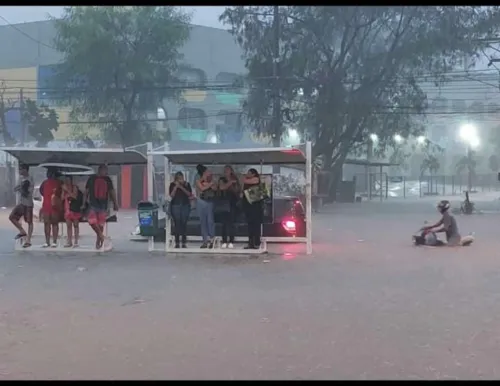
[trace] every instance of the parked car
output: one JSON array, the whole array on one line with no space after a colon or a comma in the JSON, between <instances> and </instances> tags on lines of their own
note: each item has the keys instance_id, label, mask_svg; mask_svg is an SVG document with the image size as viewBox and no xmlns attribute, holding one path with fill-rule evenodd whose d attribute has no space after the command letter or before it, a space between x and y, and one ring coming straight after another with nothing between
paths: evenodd
<instances>
[{"instance_id":1,"label":"parked car","mask_svg":"<svg viewBox=\"0 0 500 386\"><path fill-rule=\"evenodd\" d=\"M306 233L305 210L299 198L295 196L284 196L280 197L274 197L273 201L274 205L271 205L271 201L265 202L264 209L263 237L305 237ZM188 238L194 236L201 236L201 231L200 222L196 210L191 211L187 226L187 230ZM247 227L244 215L240 210L237 214L235 224L235 235L238 239L247 237ZM165 241L165 226L166 222L165 217L159 219L159 229L158 233L155 237L155 241ZM130 239L138 241L148 239L141 235L139 225L130 235ZM221 235L221 224L216 220L216 235ZM274 213L271 212L274 208Z\"/></svg>"}]
</instances>

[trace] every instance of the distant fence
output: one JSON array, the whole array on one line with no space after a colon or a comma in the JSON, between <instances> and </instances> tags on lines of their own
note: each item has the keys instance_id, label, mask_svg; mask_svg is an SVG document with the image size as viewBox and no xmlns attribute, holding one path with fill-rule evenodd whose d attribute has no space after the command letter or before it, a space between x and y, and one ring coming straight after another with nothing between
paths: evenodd
<instances>
[{"instance_id":1,"label":"distant fence","mask_svg":"<svg viewBox=\"0 0 500 386\"><path fill-rule=\"evenodd\" d=\"M390 176L384 173L378 173L362 174L356 174L356 195L370 199L384 199L435 196L458 195L463 195L468 188L468 175L440 176L423 176L418 179L401 176ZM490 173L488 174L480 174L472 176L472 186L471 193L482 192L500 191L500 183L497 178L497 174Z\"/></svg>"}]
</instances>

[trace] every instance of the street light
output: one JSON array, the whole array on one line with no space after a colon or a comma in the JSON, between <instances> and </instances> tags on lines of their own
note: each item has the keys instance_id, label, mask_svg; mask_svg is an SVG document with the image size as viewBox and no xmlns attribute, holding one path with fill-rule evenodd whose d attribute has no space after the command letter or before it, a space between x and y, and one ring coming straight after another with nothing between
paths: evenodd
<instances>
[{"instance_id":1,"label":"street light","mask_svg":"<svg viewBox=\"0 0 500 386\"><path fill-rule=\"evenodd\" d=\"M369 135L371 141L373 142L377 142L378 140L378 135L374 133L372 133L371 135L370 133L370 137Z\"/></svg>"},{"instance_id":2,"label":"street light","mask_svg":"<svg viewBox=\"0 0 500 386\"><path fill-rule=\"evenodd\" d=\"M394 137L393 136L395 142L397 143L401 143L403 141L403 137L401 135L397 134L395 134Z\"/></svg>"},{"instance_id":3,"label":"street light","mask_svg":"<svg viewBox=\"0 0 500 386\"><path fill-rule=\"evenodd\" d=\"M298 131L295 129L289 129L288 132L288 137L290 141L294 143L299 141L300 137Z\"/></svg>"},{"instance_id":4,"label":"street light","mask_svg":"<svg viewBox=\"0 0 500 386\"><path fill-rule=\"evenodd\" d=\"M477 148L478 147L480 143L476 127L473 125L469 123L465 124L464 124L460 127L459 134L459 135L462 141L469 147L473 148Z\"/></svg>"},{"instance_id":5,"label":"street light","mask_svg":"<svg viewBox=\"0 0 500 386\"><path fill-rule=\"evenodd\" d=\"M421 145L425 143L426 141L426 137L422 135L420 136L418 136L417 139L417 143Z\"/></svg>"}]
</instances>

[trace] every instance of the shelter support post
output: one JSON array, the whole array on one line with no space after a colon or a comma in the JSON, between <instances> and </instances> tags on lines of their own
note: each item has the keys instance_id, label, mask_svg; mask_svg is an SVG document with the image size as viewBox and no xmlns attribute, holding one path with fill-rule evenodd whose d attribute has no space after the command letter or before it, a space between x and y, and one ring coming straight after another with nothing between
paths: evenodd
<instances>
[{"instance_id":1,"label":"shelter support post","mask_svg":"<svg viewBox=\"0 0 500 386\"><path fill-rule=\"evenodd\" d=\"M13 159L11 163L13 169L14 177L14 187L19 185L20 181L19 167L20 163L18 159L14 157L10 157L13 158ZM15 204L16 206L20 204L20 196L16 192L15 197Z\"/></svg>"},{"instance_id":2,"label":"shelter support post","mask_svg":"<svg viewBox=\"0 0 500 386\"><path fill-rule=\"evenodd\" d=\"M380 200L382 203L383 199L383 167L381 164L379 168L380 176Z\"/></svg>"},{"instance_id":3,"label":"shelter support post","mask_svg":"<svg viewBox=\"0 0 500 386\"><path fill-rule=\"evenodd\" d=\"M148 142L147 145L147 197L148 201L153 202L154 196L154 158L152 153L153 151L153 147L152 142ZM148 237L148 251L154 250L154 237Z\"/></svg>"},{"instance_id":4,"label":"shelter support post","mask_svg":"<svg viewBox=\"0 0 500 386\"><path fill-rule=\"evenodd\" d=\"M170 179L171 173L171 167L170 160L166 157L164 157L164 175L165 207L166 211L165 216L165 252L168 252L170 247L171 225L170 211L170 207L167 203L167 198L169 194ZM165 141L164 148L165 152L169 151L169 143Z\"/></svg>"},{"instance_id":5,"label":"shelter support post","mask_svg":"<svg viewBox=\"0 0 500 386\"><path fill-rule=\"evenodd\" d=\"M306 238L306 252L308 255L312 254L312 145L311 141L307 141L305 150L306 156L306 165L305 169L306 179Z\"/></svg>"}]
</instances>

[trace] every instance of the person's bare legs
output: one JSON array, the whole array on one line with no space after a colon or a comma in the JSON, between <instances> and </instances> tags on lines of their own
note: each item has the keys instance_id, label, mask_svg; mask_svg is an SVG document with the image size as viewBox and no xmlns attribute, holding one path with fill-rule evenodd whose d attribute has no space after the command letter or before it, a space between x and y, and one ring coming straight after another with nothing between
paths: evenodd
<instances>
[{"instance_id":1,"label":"person's bare legs","mask_svg":"<svg viewBox=\"0 0 500 386\"><path fill-rule=\"evenodd\" d=\"M44 232L46 243L49 247L50 245L51 227L50 221L47 217L47 219L44 218Z\"/></svg>"},{"instance_id":2,"label":"person's bare legs","mask_svg":"<svg viewBox=\"0 0 500 386\"><path fill-rule=\"evenodd\" d=\"M26 244L27 244L31 245L31 241L34 228L33 220L32 217L30 222L28 222L28 229L27 233Z\"/></svg>"},{"instance_id":3,"label":"person's bare legs","mask_svg":"<svg viewBox=\"0 0 500 386\"><path fill-rule=\"evenodd\" d=\"M100 229L99 225L95 224L91 224L90 226L95 233L96 235L96 243L95 245L96 249L100 249L101 241L102 237L102 233L100 230Z\"/></svg>"},{"instance_id":4,"label":"person's bare legs","mask_svg":"<svg viewBox=\"0 0 500 386\"><path fill-rule=\"evenodd\" d=\"M26 234L26 233L20 222L20 219L15 212L16 208L12 211L12 212L9 217L10 222L17 228L20 234Z\"/></svg>"},{"instance_id":5,"label":"person's bare legs","mask_svg":"<svg viewBox=\"0 0 500 386\"><path fill-rule=\"evenodd\" d=\"M99 239L100 237L99 244L99 248L102 248L105 240L104 231L104 225L100 224L98 225L99 233Z\"/></svg>"},{"instance_id":6,"label":"person's bare legs","mask_svg":"<svg viewBox=\"0 0 500 386\"><path fill-rule=\"evenodd\" d=\"M53 244L57 245L59 228L59 224L56 218L53 218L51 227L52 229L52 234Z\"/></svg>"},{"instance_id":7,"label":"person's bare legs","mask_svg":"<svg viewBox=\"0 0 500 386\"><path fill-rule=\"evenodd\" d=\"M71 247L73 244L73 225L72 221L68 220L66 220L67 232L67 242L65 246L66 247Z\"/></svg>"},{"instance_id":8,"label":"person's bare legs","mask_svg":"<svg viewBox=\"0 0 500 386\"><path fill-rule=\"evenodd\" d=\"M73 224L74 230L74 246L78 246L79 244L79 220L74 220Z\"/></svg>"}]
</instances>

